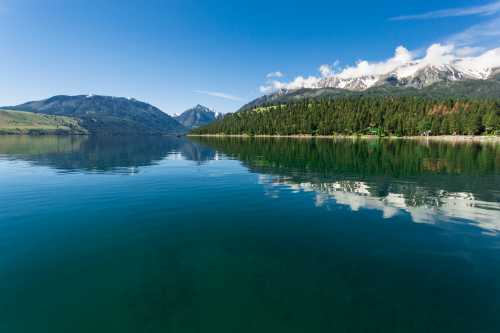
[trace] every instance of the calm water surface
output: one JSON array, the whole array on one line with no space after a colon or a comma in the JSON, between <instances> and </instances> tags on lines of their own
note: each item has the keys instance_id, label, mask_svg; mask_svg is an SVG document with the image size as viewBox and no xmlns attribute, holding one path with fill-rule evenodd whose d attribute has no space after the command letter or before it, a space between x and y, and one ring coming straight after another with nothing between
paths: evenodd
<instances>
[{"instance_id":1,"label":"calm water surface","mask_svg":"<svg viewBox=\"0 0 500 333\"><path fill-rule=\"evenodd\" d=\"M0 137L0 333L59 332L379 332L500 332L500 145L421 143L402 141L363 141L236 139L115 138L28 137Z\"/></svg>"}]
</instances>

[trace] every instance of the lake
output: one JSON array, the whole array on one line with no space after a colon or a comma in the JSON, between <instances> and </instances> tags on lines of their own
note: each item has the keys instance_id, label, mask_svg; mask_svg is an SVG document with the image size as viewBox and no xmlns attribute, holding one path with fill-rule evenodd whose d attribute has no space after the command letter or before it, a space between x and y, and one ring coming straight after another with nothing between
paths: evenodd
<instances>
[{"instance_id":1,"label":"lake","mask_svg":"<svg viewBox=\"0 0 500 333\"><path fill-rule=\"evenodd\" d=\"M396 140L352 140L124 137L40 137L0 136L0 332L62 332L360 332L500 332L500 144L458 144Z\"/></svg>"}]
</instances>

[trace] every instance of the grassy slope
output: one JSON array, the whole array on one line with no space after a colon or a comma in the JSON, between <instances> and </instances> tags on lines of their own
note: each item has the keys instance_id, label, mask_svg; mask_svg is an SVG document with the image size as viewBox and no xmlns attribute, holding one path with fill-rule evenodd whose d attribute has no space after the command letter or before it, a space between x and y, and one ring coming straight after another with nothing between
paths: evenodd
<instances>
[{"instance_id":1,"label":"grassy slope","mask_svg":"<svg viewBox=\"0 0 500 333\"><path fill-rule=\"evenodd\" d=\"M80 126L78 121L73 118L61 116L55 116L31 113L31 112L0 110L0 111L0 134L87 134L86 130Z\"/></svg>"}]
</instances>

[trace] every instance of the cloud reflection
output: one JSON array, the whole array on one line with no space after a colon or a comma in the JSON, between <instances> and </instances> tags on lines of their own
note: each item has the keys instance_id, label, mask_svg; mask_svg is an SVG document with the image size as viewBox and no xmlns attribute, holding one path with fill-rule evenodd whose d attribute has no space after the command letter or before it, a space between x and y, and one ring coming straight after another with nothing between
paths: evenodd
<instances>
[{"instance_id":1,"label":"cloud reflection","mask_svg":"<svg viewBox=\"0 0 500 333\"><path fill-rule=\"evenodd\" d=\"M376 188L376 184L369 184L363 181L345 180L315 183L311 182L295 182L289 177L259 175L259 181L266 189L265 193L274 198L280 198L280 191L289 191L297 193L303 193L310 192L315 193L314 202L316 207L330 208L334 205L348 206L352 211L359 211L363 209L369 209L381 211L384 218L388 219L407 212L411 217L413 222L434 224L440 222L454 222L465 221L475 224L486 231L496 233L500 231L500 202L490 202L477 199L473 193L465 192L449 192L442 190L435 191L413 184L402 184L401 188L407 189L404 193L393 191L382 194L376 194L384 192Z\"/></svg>"}]
</instances>

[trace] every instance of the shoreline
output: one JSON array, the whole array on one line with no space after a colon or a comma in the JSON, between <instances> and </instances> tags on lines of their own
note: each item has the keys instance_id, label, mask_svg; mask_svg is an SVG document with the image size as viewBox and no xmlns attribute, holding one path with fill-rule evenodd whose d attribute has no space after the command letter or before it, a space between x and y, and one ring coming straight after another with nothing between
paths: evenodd
<instances>
[{"instance_id":1,"label":"shoreline","mask_svg":"<svg viewBox=\"0 0 500 333\"><path fill-rule=\"evenodd\" d=\"M176 134L126 134L120 133L116 134L110 133L112 134L100 133L10 133L0 132L0 137L5 136L35 137L51 136L64 137L69 137L76 136L83 137L81 136L92 137L138 137L136 136L145 137L173 137L180 138L186 135Z\"/></svg>"},{"instance_id":2,"label":"shoreline","mask_svg":"<svg viewBox=\"0 0 500 333\"><path fill-rule=\"evenodd\" d=\"M305 139L360 139L371 140L375 139L390 140L408 140L431 141L462 142L483 142L500 143L500 136L479 136L457 135L424 136L405 136L401 137L393 136L387 136L381 137L373 135L333 135L329 136L321 135L253 135L253 136L245 134L187 134L186 137L217 137L222 138L226 137L241 138L282 138Z\"/></svg>"}]
</instances>

